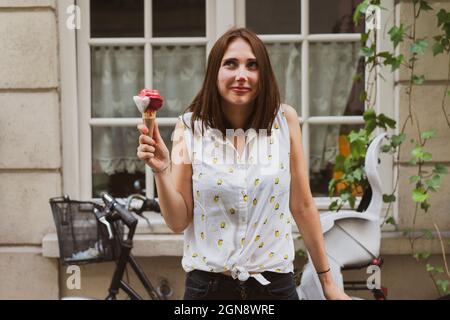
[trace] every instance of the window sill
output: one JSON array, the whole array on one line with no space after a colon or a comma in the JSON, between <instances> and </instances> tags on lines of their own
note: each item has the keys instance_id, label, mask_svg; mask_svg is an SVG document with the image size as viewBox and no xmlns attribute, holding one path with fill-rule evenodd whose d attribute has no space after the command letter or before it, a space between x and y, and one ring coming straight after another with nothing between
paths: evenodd
<instances>
[{"instance_id":1,"label":"window sill","mask_svg":"<svg viewBox=\"0 0 450 320\"><path fill-rule=\"evenodd\" d=\"M144 214L150 220L150 227L144 219L140 218L134 241L133 254L137 257L144 257L167 256L181 257L183 253L183 233L174 234L166 225L161 215L149 212ZM402 234L404 233L397 231L382 231L381 252L382 255L409 255L411 251L410 246L409 239ZM59 258L59 250L56 232L45 235L42 244L42 253L44 257L55 258ZM441 254L441 249L439 239L428 240L424 239L418 239L415 244L416 252L427 251L433 254ZM300 249L304 250L305 248L302 240L298 240L298 232L295 225L293 228L294 241L296 250ZM450 231L443 232L444 240L450 239Z\"/></svg>"}]
</instances>

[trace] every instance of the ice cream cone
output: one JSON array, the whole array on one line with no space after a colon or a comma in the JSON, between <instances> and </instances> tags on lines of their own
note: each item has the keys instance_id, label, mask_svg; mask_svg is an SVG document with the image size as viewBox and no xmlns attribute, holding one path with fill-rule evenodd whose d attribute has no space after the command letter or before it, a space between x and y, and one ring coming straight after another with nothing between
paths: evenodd
<instances>
[{"instance_id":1,"label":"ice cream cone","mask_svg":"<svg viewBox=\"0 0 450 320\"><path fill-rule=\"evenodd\" d=\"M142 118L144 123L149 130L147 135L152 138L154 130L156 118L156 112L161 108L163 104L164 98L160 95L158 90L142 89L138 96L134 96L133 99L137 107L142 114Z\"/></svg>"},{"instance_id":2,"label":"ice cream cone","mask_svg":"<svg viewBox=\"0 0 450 320\"><path fill-rule=\"evenodd\" d=\"M142 114L142 118L145 125L148 129L148 134L146 134L150 137L153 137L154 127L155 127L156 115L156 111L154 110L148 110Z\"/></svg>"}]
</instances>

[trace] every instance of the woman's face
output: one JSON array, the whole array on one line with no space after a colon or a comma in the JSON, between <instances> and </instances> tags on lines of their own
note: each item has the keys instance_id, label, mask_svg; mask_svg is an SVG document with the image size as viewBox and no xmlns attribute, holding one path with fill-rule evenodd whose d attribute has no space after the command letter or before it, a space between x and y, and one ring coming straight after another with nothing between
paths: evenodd
<instances>
[{"instance_id":1,"label":"woman's face","mask_svg":"<svg viewBox=\"0 0 450 320\"><path fill-rule=\"evenodd\" d=\"M218 90L224 102L225 106L246 107L250 106L256 97L258 92L259 71L255 56L250 45L243 38L237 38L230 43L222 59L220 68L218 74L217 84Z\"/></svg>"}]
</instances>

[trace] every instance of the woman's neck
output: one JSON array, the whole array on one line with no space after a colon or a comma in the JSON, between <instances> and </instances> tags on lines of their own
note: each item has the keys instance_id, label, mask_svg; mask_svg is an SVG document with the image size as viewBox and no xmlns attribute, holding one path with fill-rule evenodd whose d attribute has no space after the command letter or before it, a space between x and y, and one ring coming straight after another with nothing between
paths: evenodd
<instances>
[{"instance_id":1,"label":"woman's neck","mask_svg":"<svg viewBox=\"0 0 450 320\"><path fill-rule=\"evenodd\" d=\"M227 120L230 124L234 130L241 129L245 129L245 125L246 125L253 111L253 106L244 107L242 106L224 106L223 108L223 112Z\"/></svg>"}]
</instances>

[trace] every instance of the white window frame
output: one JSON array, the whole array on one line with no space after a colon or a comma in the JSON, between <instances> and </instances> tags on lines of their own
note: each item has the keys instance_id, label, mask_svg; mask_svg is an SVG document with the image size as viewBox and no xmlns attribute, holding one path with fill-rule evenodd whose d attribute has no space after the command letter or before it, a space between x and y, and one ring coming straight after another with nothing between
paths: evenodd
<instances>
[{"instance_id":1,"label":"white window frame","mask_svg":"<svg viewBox=\"0 0 450 320\"><path fill-rule=\"evenodd\" d=\"M126 126L135 127L142 120L138 118L90 119L90 75L90 45L134 45L141 44L145 46L145 87L152 87L151 79L152 71L151 67L152 55L151 44L183 44L206 45L207 55L216 39L232 25L243 26L245 19L245 0L206 0L206 36L197 38L151 38L151 0L145 0L145 38L99 38L89 39L90 21L89 0L59 0L58 4L60 43L61 79L61 92L63 140L63 191L74 198L91 199L92 191L91 152L91 126ZM309 155L309 124L364 124L362 116L340 116L321 117L309 116L309 85L307 75L309 43L329 41L359 41L359 34L309 34L309 0L301 0L301 35L260 35L263 42L293 42L302 44L301 81L302 98L301 103L302 112L299 120L302 124L303 143L305 154ZM381 68L381 72L385 80L378 79L376 111L398 120L398 112L394 107L394 77L388 68ZM383 185L387 194L393 187L393 178L397 170L391 157L386 157L381 170ZM69 30L65 24L67 15L66 8L72 4L77 4L81 10L81 30ZM388 10L382 10L382 29L387 30L394 25L394 0L382 0L382 6ZM146 166L146 190L149 197L154 196L153 177L151 170ZM321 210L326 210L331 200L327 197L315 197L317 207ZM387 38L378 37L378 47L380 51L393 50ZM175 125L177 118L160 118L159 125ZM398 222L398 201L392 206L394 219ZM306 157L307 163L310 157Z\"/></svg>"}]
</instances>

